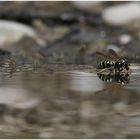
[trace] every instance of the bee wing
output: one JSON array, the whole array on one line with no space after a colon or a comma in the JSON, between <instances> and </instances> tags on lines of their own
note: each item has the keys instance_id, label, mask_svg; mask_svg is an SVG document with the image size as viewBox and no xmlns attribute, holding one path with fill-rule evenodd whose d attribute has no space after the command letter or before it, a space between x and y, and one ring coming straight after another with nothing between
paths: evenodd
<instances>
[{"instance_id":1,"label":"bee wing","mask_svg":"<svg viewBox=\"0 0 140 140\"><path fill-rule=\"evenodd\" d=\"M114 59L115 57L112 56L114 55L108 55L103 53L99 51L96 51L96 55L97 54L106 58L110 59Z\"/></svg>"},{"instance_id":2,"label":"bee wing","mask_svg":"<svg viewBox=\"0 0 140 140\"><path fill-rule=\"evenodd\" d=\"M108 51L109 55L112 59L116 59L116 60L121 58L122 57L118 55L113 49L109 49Z\"/></svg>"},{"instance_id":3,"label":"bee wing","mask_svg":"<svg viewBox=\"0 0 140 140\"><path fill-rule=\"evenodd\" d=\"M110 56L107 55L99 51L96 51L96 55L97 54L104 57L112 59L110 57Z\"/></svg>"}]
</instances>

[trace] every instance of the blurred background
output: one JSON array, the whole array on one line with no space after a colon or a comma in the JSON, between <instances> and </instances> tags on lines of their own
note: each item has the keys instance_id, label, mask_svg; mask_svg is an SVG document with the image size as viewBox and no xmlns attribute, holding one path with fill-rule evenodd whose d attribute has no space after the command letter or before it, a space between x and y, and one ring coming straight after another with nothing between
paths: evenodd
<instances>
[{"instance_id":1,"label":"blurred background","mask_svg":"<svg viewBox=\"0 0 140 140\"><path fill-rule=\"evenodd\" d=\"M96 75L96 66L102 61L107 59L96 55L96 51L107 53L109 49L112 49L131 63L139 64L140 60L140 2L114 1L58 1L60 2L52 1L14 1L12 2L4 1L0 3L0 138L140 138L140 91L139 76L137 72L132 75ZM119 85L122 81L125 85ZM106 83L108 80L114 82Z\"/></svg>"},{"instance_id":2,"label":"blurred background","mask_svg":"<svg viewBox=\"0 0 140 140\"><path fill-rule=\"evenodd\" d=\"M140 13L139 8L139 2L126 2L104 1L106 2L98 1L91 1L83 2L85 1L53 2L25 2L20 1L16 2L1 2L0 5L0 47L5 50L9 51L15 59L17 64L31 63L44 64L51 63L68 64L87 64L98 65L96 64L98 61L95 52L97 50L104 51L109 49L113 49L122 56L127 58L131 60L139 62L139 43L140 39L139 26Z\"/></svg>"}]
</instances>

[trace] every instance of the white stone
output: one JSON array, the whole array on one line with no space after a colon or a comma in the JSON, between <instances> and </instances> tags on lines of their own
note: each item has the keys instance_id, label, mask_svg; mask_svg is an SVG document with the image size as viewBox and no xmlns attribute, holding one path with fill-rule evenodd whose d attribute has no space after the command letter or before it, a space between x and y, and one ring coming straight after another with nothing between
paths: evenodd
<instances>
[{"instance_id":1,"label":"white stone","mask_svg":"<svg viewBox=\"0 0 140 140\"><path fill-rule=\"evenodd\" d=\"M109 24L116 25L121 25L129 23L140 19L140 4L136 2L130 2L128 3L115 6L108 7L104 10L103 11L102 16L105 22Z\"/></svg>"},{"instance_id":2,"label":"white stone","mask_svg":"<svg viewBox=\"0 0 140 140\"><path fill-rule=\"evenodd\" d=\"M126 34L122 34L119 38L119 42L124 45L129 43L132 39L132 37L131 36Z\"/></svg>"},{"instance_id":3,"label":"white stone","mask_svg":"<svg viewBox=\"0 0 140 140\"><path fill-rule=\"evenodd\" d=\"M45 42L39 38L37 34L34 29L26 25L16 22L4 20L0 20L0 46L7 44L11 44L16 42L20 40L23 36L27 36L32 38L35 39L36 42L41 45L45 45Z\"/></svg>"}]
</instances>

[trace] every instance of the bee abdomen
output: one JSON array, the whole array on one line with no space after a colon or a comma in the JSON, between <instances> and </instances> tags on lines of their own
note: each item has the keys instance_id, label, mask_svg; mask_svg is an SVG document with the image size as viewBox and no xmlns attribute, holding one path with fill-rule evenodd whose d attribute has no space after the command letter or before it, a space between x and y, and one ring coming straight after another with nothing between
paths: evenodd
<instances>
[{"instance_id":1,"label":"bee abdomen","mask_svg":"<svg viewBox=\"0 0 140 140\"><path fill-rule=\"evenodd\" d=\"M97 66L97 70L98 69L111 68L109 67L114 66L114 63L112 61L103 61Z\"/></svg>"}]
</instances>

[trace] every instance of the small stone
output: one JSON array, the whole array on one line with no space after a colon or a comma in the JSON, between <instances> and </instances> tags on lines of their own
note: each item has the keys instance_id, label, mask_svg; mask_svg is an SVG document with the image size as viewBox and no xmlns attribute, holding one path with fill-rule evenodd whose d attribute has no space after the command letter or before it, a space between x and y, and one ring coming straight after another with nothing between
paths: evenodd
<instances>
[{"instance_id":1,"label":"small stone","mask_svg":"<svg viewBox=\"0 0 140 140\"><path fill-rule=\"evenodd\" d=\"M132 39L130 35L124 34L119 37L119 42L123 45L128 44Z\"/></svg>"},{"instance_id":2,"label":"small stone","mask_svg":"<svg viewBox=\"0 0 140 140\"><path fill-rule=\"evenodd\" d=\"M109 24L114 25L120 25L127 24L136 20L138 21L140 18L140 4L135 2L131 2L127 3L115 6L108 7L103 11L102 16L104 21Z\"/></svg>"}]
</instances>

